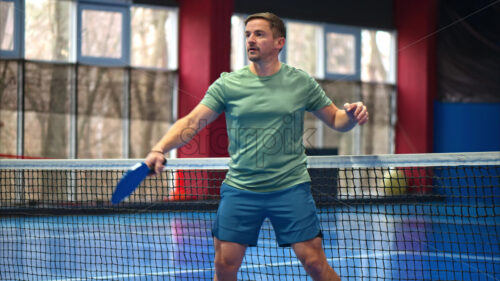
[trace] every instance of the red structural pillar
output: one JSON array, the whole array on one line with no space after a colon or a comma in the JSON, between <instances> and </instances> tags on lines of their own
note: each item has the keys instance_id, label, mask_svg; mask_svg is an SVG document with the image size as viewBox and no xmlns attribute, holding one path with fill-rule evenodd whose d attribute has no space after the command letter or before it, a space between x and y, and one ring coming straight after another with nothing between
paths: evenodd
<instances>
[{"instance_id":1,"label":"red structural pillar","mask_svg":"<svg viewBox=\"0 0 500 281\"><path fill-rule=\"evenodd\" d=\"M230 38L231 18L233 11L233 0L179 0L179 78L178 101L178 118L186 116L202 99L209 86L220 76L221 72L230 71L230 52L231 42ZM207 198L218 193L218 187L224 174L219 172L182 170L176 172L175 187L165 200L198 200ZM228 156L227 148L228 144L224 113L219 118L210 124L186 145L178 149L178 157L215 157Z\"/></svg>"},{"instance_id":2,"label":"red structural pillar","mask_svg":"<svg viewBox=\"0 0 500 281\"><path fill-rule=\"evenodd\" d=\"M179 118L188 114L201 100L210 84L218 78L221 72L230 71L230 48L231 42L230 38L231 18L233 11L233 0L180 0L179 21L179 87L178 110ZM225 121L223 113L219 118L202 131L190 142L178 150L178 157L214 157L227 156L227 137Z\"/></svg>"},{"instance_id":3,"label":"red structural pillar","mask_svg":"<svg viewBox=\"0 0 500 281\"><path fill-rule=\"evenodd\" d=\"M433 104L436 93L436 60L437 0L395 0L394 5L395 23L398 37L397 70L397 113L398 119L396 127L396 153L427 153L433 151Z\"/></svg>"}]
</instances>

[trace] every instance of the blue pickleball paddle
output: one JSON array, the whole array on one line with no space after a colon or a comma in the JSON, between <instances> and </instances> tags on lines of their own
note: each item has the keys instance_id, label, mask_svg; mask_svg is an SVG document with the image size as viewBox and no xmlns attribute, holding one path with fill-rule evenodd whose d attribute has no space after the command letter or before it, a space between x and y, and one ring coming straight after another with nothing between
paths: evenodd
<instances>
[{"instance_id":1,"label":"blue pickleball paddle","mask_svg":"<svg viewBox=\"0 0 500 281\"><path fill-rule=\"evenodd\" d=\"M117 204L130 195L140 184L148 175L151 171L149 167L143 162L140 162L131 167L123 176L116 187L113 193L111 200L112 204Z\"/></svg>"}]
</instances>

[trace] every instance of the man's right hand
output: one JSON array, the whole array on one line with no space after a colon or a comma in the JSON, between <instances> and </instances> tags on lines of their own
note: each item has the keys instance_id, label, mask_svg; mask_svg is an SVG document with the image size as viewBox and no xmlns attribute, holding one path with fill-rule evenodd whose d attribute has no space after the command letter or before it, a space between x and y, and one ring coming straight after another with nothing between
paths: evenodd
<instances>
[{"instance_id":1,"label":"man's right hand","mask_svg":"<svg viewBox=\"0 0 500 281\"><path fill-rule=\"evenodd\" d=\"M146 164L150 169L154 175L159 174L162 172L167 162L167 161L164 155L161 151L157 150L153 150L148 153L148 154L144 162L146 163Z\"/></svg>"}]
</instances>

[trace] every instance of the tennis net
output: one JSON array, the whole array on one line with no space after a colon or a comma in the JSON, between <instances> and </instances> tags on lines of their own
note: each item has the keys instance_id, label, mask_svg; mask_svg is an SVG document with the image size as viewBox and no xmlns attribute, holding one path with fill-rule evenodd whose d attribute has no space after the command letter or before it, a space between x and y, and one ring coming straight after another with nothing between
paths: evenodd
<instances>
[{"instance_id":1,"label":"tennis net","mask_svg":"<svg viewBox=\"0 0 500 281\"><path fill-rule=\"evenodd\" d=\"M118 205L109 204L113 189L124 172L139 160L0 160L0 280L211 280L214 274L211 229L219 201L219 189L227 168L228 158L204 159L171 159L163 174L153 177L148 177L131 196ZM500 152L473 153L353 156L308 156L308 168L312 178L311 188L316 202L323 234L323 244L328 261L344 280L500 280ZM277 247L271 224L266 220L261 229L258 245L247 250L238 280L310 280L290 248Z\"/></svg>"}]
</instances>

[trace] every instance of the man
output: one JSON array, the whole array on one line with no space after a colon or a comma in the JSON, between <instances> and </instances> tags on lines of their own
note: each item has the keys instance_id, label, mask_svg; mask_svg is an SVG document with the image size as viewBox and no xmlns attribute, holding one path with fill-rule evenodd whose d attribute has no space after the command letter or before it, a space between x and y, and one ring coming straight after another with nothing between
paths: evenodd
<instances>
[{"instance_id":1,"label":"man","mask_svg":"<svg viewBox=\"0 0 500 281\"><path fill-rule=\"evenodd\" d=\"M310 189L310 180L306 167L306 160L302 140L304 111L310 111L330 127L340 131L348 131L357 124L364 124L368 118L366 107L360 102L344 105L344 110L338 109L314 80L304 72L282 63L277 58L285 43L286 31L282 20L272 13L260 13L247 17L245 30L247 54L251 62L249 66L231 73L224 73L209 88L202 101L186 116L178 120L146 157L145 162L159 174L164 167L164 153L185 144L205 125L216 119L220 113L225 112L229 141L229 152L231 159L228 172L221 188L221 200L213 228L215 255L215 280L235 280L247 247L256 245L262 222L266 217L270 219L280 246L291 246L307 272L314 280L341 280L328 263L322 247L322 237L319 222Z\"/></svg>"}]
</instances>

